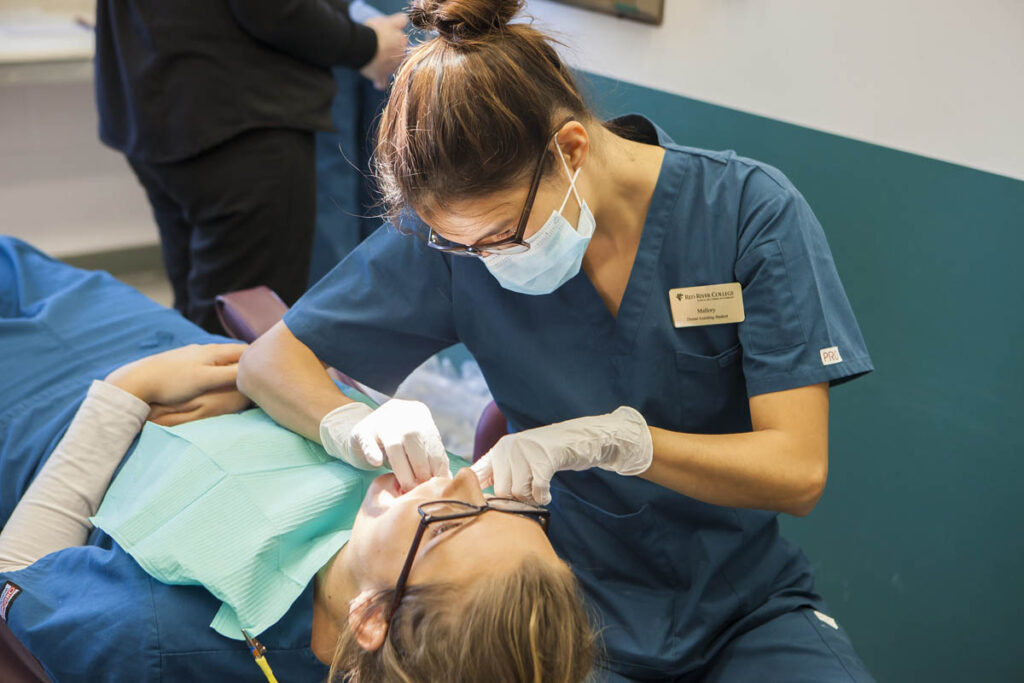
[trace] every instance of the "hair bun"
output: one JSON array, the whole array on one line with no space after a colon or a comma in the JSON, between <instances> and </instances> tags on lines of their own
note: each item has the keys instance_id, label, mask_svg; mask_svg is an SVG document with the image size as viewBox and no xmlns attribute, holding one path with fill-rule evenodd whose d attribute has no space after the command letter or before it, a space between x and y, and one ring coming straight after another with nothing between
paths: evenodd
<instances>
[{"instance_id":1,"label":"hair bun","mask_svg":"<svg viewBox=\"0 0 1024 683\"><path fill-rule=\"evenodd\" d=\"M475 40L504 28L524 6L523 0L413 0L410 5L409 16L413 25L424 30L436 30L443 39L454 44Z\"/></svg>"}]
</instances>

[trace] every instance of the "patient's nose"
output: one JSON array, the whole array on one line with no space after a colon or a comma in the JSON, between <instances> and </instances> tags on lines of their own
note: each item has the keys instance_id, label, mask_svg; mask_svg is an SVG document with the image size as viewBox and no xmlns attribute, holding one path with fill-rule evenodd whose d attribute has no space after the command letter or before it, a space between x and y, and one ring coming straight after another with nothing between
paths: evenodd
<instances>
[{"instance_id":1,"label":"patient's nose","mask_svg":"<svg viewBox=\"0 0 1024 683\"><path fill-rule=\"evenodd\" d=\"M449 481L445 487L443 495L447 498L456 500L460 500L471 503L481 505L485 503L485 499L480 488L479 482L476 476L470 468L466 467L459 471L454 478Z\"/></svg>"}]
</instances>

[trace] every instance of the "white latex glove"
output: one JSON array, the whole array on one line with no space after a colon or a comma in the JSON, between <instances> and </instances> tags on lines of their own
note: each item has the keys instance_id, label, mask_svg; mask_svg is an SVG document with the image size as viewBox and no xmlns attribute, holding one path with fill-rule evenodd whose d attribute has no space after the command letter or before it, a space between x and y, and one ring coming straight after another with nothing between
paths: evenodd
<instances>
[{"instance_id":1,"label":"white latex glove","mask_svg":"<svg viewBox=\"0 0 1024 683\"><path fill-rule=\"evenodd\" d=\"M449 461L438 430L426 405L417 401L391 399L375 410L362 403L356 402L343 405L327 414L321 421L319 429L322 444L329 454L360 469L378 469L386 464L392 469L403 491L408 491L416 485L435 476L450 477Z\"/></svg>"},{"instance_id":2,"label":"white latex glove","mask_svg":"<svg viewBox=\"0 0 1024 683\"><path fill-rule=\"evenodd\" d=\"M623 406L608 414L574 419L505 436L486 454L472 466L484 488L493 483L495 496L510 496L543 504L550 502L550 479L559 470L582 470L597 467L624 475L635 475L646 471L652 462L653 446L649 429L643 416L633 408Z\"/></svg>"}]
</instances>

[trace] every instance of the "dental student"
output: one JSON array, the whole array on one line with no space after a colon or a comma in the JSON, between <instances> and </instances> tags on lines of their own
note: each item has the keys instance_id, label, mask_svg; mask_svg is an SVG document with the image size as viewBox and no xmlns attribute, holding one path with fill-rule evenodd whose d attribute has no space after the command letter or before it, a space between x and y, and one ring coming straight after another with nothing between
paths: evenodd
<instances>
[{"instance_id":1,"label":"dental student","mask_svg":"<svg viewBox=\"0 0 1024 683\"><path fill-rule=\"evenodd\" d=\"M323 371L325 363L387 393L428 356L462 341L476 358L511 431L473 468L497 493L551 504L550 538L557 552L571 564L604 629L604 680L785 681L872 681L817 592L809 560L778 531L777 514L807 515L821 496L828 472L828 389L874 369L819 224L804 198L778 170L734 154L680 146L652 121L637 114L602 123L590 111L549 39L529 24L511 21L524 4L513 0L420 1L411 3L412 23L438 34L412 51L398 70L380 126L375 167L390 221L306 294L278 325L243 354L238 385L279 422L324 444L326 450L360 467L390 466L406 489L444 467L438 432L423 404L390 400L375 411L342 397Z\"/></svg>"}]
</instances>

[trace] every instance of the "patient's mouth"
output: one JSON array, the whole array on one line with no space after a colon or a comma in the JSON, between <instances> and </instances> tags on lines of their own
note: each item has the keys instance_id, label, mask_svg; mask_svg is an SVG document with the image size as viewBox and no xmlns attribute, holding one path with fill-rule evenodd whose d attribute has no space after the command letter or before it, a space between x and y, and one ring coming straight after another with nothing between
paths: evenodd
<instances>
[{"instance_id":1,"label":"patient's mouth","mask_svg":"<svg viewBox=\"0 0 1024 683\"><path fill-rule=\"evenodd\" d=\"M433 478L414 487L408 490L404 490L399 483L397 477L390 472L379 476L374 481L373 486L376 491L371 491L373 506L377 509L382 510L390 507L401 497L437 478Z\"/></svg>"},{"instance_id":2,"label":"patient's mouth","mask_svg":"<svg viewBox=\"0 0 1024 683\"><path fill-rule=\"evenodd\" d=\"M392 473L383 475L380 481L381 495L377 498L385 505L389 504L396 498L400 496L404 493L401 488L396 476Z\"/></svg>"}]
</instances>

